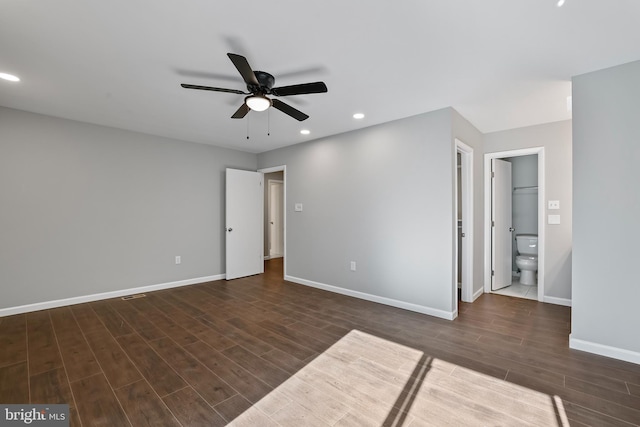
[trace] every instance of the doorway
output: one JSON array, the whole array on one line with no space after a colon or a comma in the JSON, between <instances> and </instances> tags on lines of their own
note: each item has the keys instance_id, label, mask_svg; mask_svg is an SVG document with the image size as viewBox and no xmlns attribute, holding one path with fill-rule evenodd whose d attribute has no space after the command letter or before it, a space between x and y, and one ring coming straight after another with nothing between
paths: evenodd
<instances>
[{"instance_id":1,"label":"doorway","mask_svg":"<svg viewBox=\"0 0 640 427\"><path fill-rule=\"evenodd\" d=\"M286 166L278 166L269 168L261 169L258 171L263 173L265 185L264 190L264 257L265 261L273 259L281 258L282 262L283 278L286 273Z\"/></svg>"},{"instance_id":2,"label":"doorway","mask_svg":"<svg viewBox=\"0 0 640 427\"><path fill-rule=\"evenodd\" d=\"M473 149L456 138L455 143L455 166L454 183L455 193L454 202L455 208L454 237L454 292L455 310L457 311L458 300L465 302L473 302L473 179Z\"/></svg>"},{"instance_id":3,"label":"doorway","mask_svg":"<svg viewBox=\"0 0 640 427\"><path fill-rule=\"evenodd\" d=\"M538 300L543 302L544 292L544 244L545 240L544 207L545 194L544 179L544 147L514 150L485 154L485 283L484 288L485 292ZM519 284L519 272L515 263L517 234L537 234L538 257L537 278L537 291L532 287Z\"/></svg>"},{"instance_id":4,"label":"doorway","mask_svg":"<svg viewBox=\"0 0 640 427\"><path fill-rule=\"evenodd\" d=\"M283 179L273 179L270 175L279 175L278 178L281 178L282 172L274 172L265 176L267 183L267 203L266 210L267 214L266 241L267 245L265 253L266 253L265 259L281 258L284 254L283 237L283 198L284 194L283 187Z\"/></svg>"}]
</instances>

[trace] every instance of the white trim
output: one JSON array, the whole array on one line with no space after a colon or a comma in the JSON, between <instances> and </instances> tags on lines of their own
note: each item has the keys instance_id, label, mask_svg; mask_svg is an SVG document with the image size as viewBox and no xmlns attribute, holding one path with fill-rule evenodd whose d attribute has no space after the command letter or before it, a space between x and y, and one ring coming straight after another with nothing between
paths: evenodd
<instances>
[{"instance_id":1,"label":"white trim","mask_svg":"<svg viewBox=\"0 0 640 427\"><path fill-rule=\"evenodd\" d=\"M538 245L539 249L538 258L538 295L537 300L541 302L545 302L544 292L545 266L546 217L545 186L545 147L530 147L532 148L518 149L499 152L485 153L484 158L484 289L486 293L491 293L491 163L492 159L498 159L508 157L513 157L536 154L538 157Z\"/></svg>"},{"instance_id":2,"label":"white trim","mask_svg":"<svg viewBox=\"0 0 640 427\"><path fill-rule=\"evenodd\" d=\"M569 346L570 348L617 359L637 364L640 364L640 352L637 352L619 348L596 343L573 338L571 334L569 337Z\"/></svg>"},{"instance_id":3,"label":"white trim","mask_svg":"<svg viewBox=\"0 0 640 427\"><path fill-rule=\"evenodd\" d=\"M543 302L548 303L565 306L570 307L572 306L572 300L570 299L560 298L545 296L544 295Z\"/></svg>"},{"instance_id":4,"label":"white trim","mask_svg":"<svg viewBox=\"0 0 640 427\"><path fill-rule=\"evenodd\" d=\"M284 224L283 235L284 242L283 243L284 254L282 255L283 259L283 271L285 278L287 274L287 209L287 178L286 165L280 165L282 166L277 166L259 169L257 171L264 174L273 172L277 172L282 171L283 173L283 220Z\"/></svg>"},{"instance_id":5,"label":"white trim","mask_svg":"<svg viewBox=\"0 0 640 427\"><path fill-rule=\"evenodd\" d=\"M481 287L479 290L474 293L472 297L472 301L470 302L473 302L478 298L484 293L484 289Z\"/></svg>"},{"instance_id":6,"label":"white trim","mask_svg":"<svg viewBox=\"0 0 640 427\"><path fill-rule=\"evenodd\" d=\"M0 317L53 308L71 305L119 297L128 295L155 291L172 288L225 279L225 274L214 275L159 284L125 289L81 296L57 300L41 302L19 306L0 309Z\"/></svg>"},{"instance_id":7,"label":"white trim","mask_svg":"<svg viewBox=\"0 0 640 427\"><path fill-rule=\"evenodd\" d=\"M449 320L454 320L457 316L457 311L449 312L442 310L388 298L352 290L309 280L285 275L285 280L299 284L316 288L373 302L379 303L399 308Z\"/></svg>"}]
</instances>

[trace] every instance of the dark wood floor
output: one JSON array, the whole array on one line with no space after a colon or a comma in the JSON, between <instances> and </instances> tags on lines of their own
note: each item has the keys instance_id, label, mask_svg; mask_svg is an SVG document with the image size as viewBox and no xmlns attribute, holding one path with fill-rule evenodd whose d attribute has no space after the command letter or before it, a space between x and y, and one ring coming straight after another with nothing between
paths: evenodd
<instances>
[{"instance_id":1,"label":"dark wood floor","mask_svg":"<svg viewBox=\"0 0 640 427\"><path fill-rule=\"evenodd\" d=\"M569 349L570 308L526 300L486 294L472 304L460 303L460 316L452 322L282 281L281 260L271 260L265 274L228 282L220 281L150 293L146 297L126 301L114 299L0 318L0 403L67 403L71 405L72 425L94 426L147 425L226 425L354 329L417 349L429 356L511 383L521 385L559 399L570 425L638 425L640 421L640 366Z\"/></svg>"}]
</instances>

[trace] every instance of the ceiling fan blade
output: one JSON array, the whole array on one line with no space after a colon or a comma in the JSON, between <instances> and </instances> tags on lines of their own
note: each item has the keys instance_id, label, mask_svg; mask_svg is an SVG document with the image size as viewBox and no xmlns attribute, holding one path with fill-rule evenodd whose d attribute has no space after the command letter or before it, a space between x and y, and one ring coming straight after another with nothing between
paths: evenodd
<instances>
[{"instance_id":1,"label":"ceiling fan blade","mask_svg":"<svg viewBox=\"0 0 640 427\"><path fill-rule=\"evenodd\" d=\"M259 83L252 69L248 63L247 59L243 56L231 53L226 53L235 66L243 78L247 85L254 85L259 86Z\"/></svg>"},{"instance_id":2,"label":"ceiling fan blade","mask_svg":"<svg viewBox=\"0 0 640 427\"><path fill-rule=\"evenodd\" d=\"M245 104L247 103L243 103L238 109L231 117L231 118L238 119L244 118L250 110L250 108Z\"/></svg>"},{"instance_id":3,"label":"ceiling fan blade","mask_svg":"<svg viewBox=\"0 0 640 427\"><path fill-rule=\"evenodd\" d=\"M328 91L327 87L324 82L312 82L314 83L309 83L286 86L279 87L271 89L271 93L277 96L284 96L305 94L320 93L324 93Z\"/></svg>"},{"instance_id":4,"label":"ceiling fan blade","mask_svg":"<svg viewBox=\"0 0 640 427\"><path fill-rule=\"evenodd\" d=\"M233 89L219 88L215 87L203 86L187 84L181 84L181 87L189 89L205 90L212 91L224 92L238 94L247 94L249 93L239 90Z\"/></svg>"},{"instance_id":5,"label":"ceiling fan blade","mask_svg":"<svg viewBox=\"0 0 640 427\"><path fill-rule=\"evenodd\" d=\"M310 117L302 112L283 102L277 99L272 99L272 106L277 109L290 116L298 120L299 121L303 121Z\"/></svg>"}]
</instances>

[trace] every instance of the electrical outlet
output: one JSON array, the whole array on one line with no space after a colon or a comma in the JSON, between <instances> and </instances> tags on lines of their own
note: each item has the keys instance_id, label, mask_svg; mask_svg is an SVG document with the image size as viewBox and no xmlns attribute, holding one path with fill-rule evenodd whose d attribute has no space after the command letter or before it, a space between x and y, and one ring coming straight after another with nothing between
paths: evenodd
<instances>
[{"instance_id":1,"label":"electrical outlet","mask_svg":"<svg viewBox=\"0 0 640 427\"><path fill-rule=\"evenodd\" d=\"M350 270L352 271L356 271L356 263L355 261L351 261L350 264Z\"/></svg>"},{"instance_id":2,"label":"electrical outlet","mask_svg":"<svg viewBox=\"0 0 640 427\"><path fill-rule=\"evenodd\" d=\"M175 256L175 263L176 265L181 264L181 256Z\"/></svg>"},{"instance_id":3,"label":"electrical outlet","mask_svg":"<svg viewBox=\"0 0 640 427\"><path fill-rule=\"evenodd\" d=\"M551 210L556 210L560 209L560 204L559 200L549 200L548 203L548 209Z\"/></svg>"}]
</instances>

